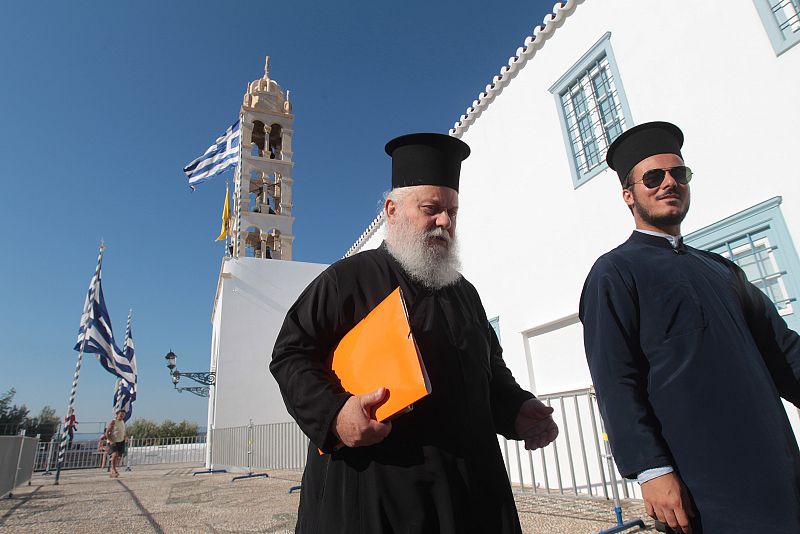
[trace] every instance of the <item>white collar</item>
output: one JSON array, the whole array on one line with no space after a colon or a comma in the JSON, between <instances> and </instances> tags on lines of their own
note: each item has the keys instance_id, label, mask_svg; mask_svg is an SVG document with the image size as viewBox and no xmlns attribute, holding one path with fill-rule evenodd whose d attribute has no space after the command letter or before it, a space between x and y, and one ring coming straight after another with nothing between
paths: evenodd
<instances>
[{"instance_id":1,"label":"white collar","mask_svg":"<svg viewBox=\"0 0 800 534\"><path fill-rule=\"evenodd\" d=\"M662 237L668 240L673 248L675 249L679 247L682 240L682 236L680 235L675 236L661 232L654 231L641 229L636 228L635 231L654 236Z\"/></svg>"}]
</instances>

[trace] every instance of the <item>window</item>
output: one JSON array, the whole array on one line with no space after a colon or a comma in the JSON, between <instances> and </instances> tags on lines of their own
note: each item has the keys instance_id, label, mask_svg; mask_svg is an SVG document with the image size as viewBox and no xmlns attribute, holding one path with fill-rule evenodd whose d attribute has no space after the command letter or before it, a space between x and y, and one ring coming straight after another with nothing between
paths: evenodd
<instances>
[{"instance_id":1,"label":"window","mask_svg":"<svg viewBox=\"0 0 800 534\"><path fill-rule=\"evenodd\" d=\"M609 31L592 48L549 89L555 98L569 159L574 187L578 187L606 168L605 155L608 147L615 138L632 125L631 115L611 48Z\"/></svg>"},{"instance_id":2,"label":"window","mask_svg":"<svg viewBox=\"0 0 800 534\"><path fill-rule=\"evenodd\" d=\"M537 395L557 393L589 387L592 383L584 349L583 328L577 313L568 316L521 332L525 341L525 351L532 391Z\"/></svg>"},{"instance_id":3,"label":"window","mask_svg":"<svg viewBox=\"0 0 800 534\"><path fill-rule=\"evenodd\" d=\"M494 331L498 339L499 342L500 340L499 317L500 316L498 316L491 319L489 319L489 323L492 328Z\"/></svg>"},{"instance_id":4,"label":"window","mask_svg":"<svg viewBox=\"0 0 800 534\"><path fill-rule=\"evenodd\" d=\"M800 262L780 211L781 197L776 197L688 235L684 238L687 244L719 254L735 262L743 269L749 280L767 295L790 326L795 329L800 325L797 312L798 282L800 275Z\"/></svg>"},{"instance_id":5,"label":"window","mask_svg":"<svg viewBox=\"0 0 800 534\"><path fill-rule=\"evenodd\" d=\"M755 6L765 28L776 55L780 55L800 41L800 0L754 0Z\"/></svg>"}]
</instances>

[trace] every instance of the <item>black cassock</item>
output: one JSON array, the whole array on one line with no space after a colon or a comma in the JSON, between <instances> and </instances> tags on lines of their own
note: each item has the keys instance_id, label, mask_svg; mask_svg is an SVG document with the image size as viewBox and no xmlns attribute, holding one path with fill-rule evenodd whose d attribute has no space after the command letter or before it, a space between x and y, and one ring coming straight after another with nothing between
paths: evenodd
<instances>
[{"instance_id":1,"label":"black cassock","mask_svg":"<svg viewBox=\"0 0 800 534\"><path fill-rule=\"evenodd\" d=\"M800 337L788 328L770 300L747 280L739 267L718 255L683 246L675 251L665 238L634 232L627 242L598 259L585 282L580 308L588 361L617 465L624 476L631 477L646 469L672 464L689 490L696 510L695 531L708 534L749 532L800 533L800 454L780 397L800 406Z\"/></svg>"},{"instance_id":2,"label":"black cassock","mask_svg":"<svg viewBox=\"0 0 800 534\"><path fill-rule=\"evenodd\" d=\"M311 440L302 484L297 533L521 533L515 505L495 433L517 439L513 423L522 403L534 395L520 388L503 362L500 347L475 288L463 278L451 287L430 291L413 282L383 246L337 262L310 284L289 311L275 345L270 370L276 378L289 411ZM329 369L329 357L336 344L353 326L399 285L408 305L410 324L432 384L432 393L415 404L412 411L394 419L391 434L379 445L334 450L336 439L329 430L338 412L349 396ZM319 455L317 446L327 454Z\"/></svg>"}]
</instances>

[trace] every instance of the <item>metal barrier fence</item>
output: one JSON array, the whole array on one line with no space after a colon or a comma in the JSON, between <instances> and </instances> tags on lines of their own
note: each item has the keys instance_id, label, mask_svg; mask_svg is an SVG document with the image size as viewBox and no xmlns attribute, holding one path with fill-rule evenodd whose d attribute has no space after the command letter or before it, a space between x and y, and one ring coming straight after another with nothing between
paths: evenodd
<instances>
[{"instance_id":1,"label":"metal barrier fence","mask_svg":"<svg viewBox=\"0 0 800 534\"><path fill-rule=\"evenodd\" d=\"M603 429L595 395L591 388L538 396L541 401L554 408L553 418L559 426L559 436L553 444L536 451L526 451L523 443L498 437L509 478L514 485L540 493L546 493L602 496L611 499L613 483L623 498L641 498L639 487L635 482L623 479L615 468L611 472L609 465L610 454L603 439ZM225 467L259 469L299 469L304 468L309 440L294 422L273 424L255 425L215 429L212 435L212 466Z\"/></svg>"},{"instance_id":2,"label":"metal barrier fence","mask_svg":"<svg viewBox=\"0 0 800 534\"><path fill-rule=\"evenodd\" d=\"M29 481L33 472L34 459L36 452L38 439L20 436L0 436L0 497L10 494L17 487Z\"/></svg>"},{"instance_id":3,"label":"metal barrier fence","mask_svg":"<svg viewBox=\"0 0 800 534\"><path fill-rule=\"evenodd\" d=\"M559 427L559 436L553 444L537 451L526 451L522 442L510 441L500 436L501 447L510 481L522 488L529 488L538 493L579 494L610 497L612 484L616 484L623 498L642 498L638 485L634 482L623 479L615 467L613 473L609 471L604 433L595 395L591 388L537 396L541 401L554 408L553 417Z\"/></svg>"},{"instance_id":4,"label":"metal barrier fence","mask_svg":"<svg viewBox=\"0 0 800 534\"><path fill-rule=\"evenodd\" d=\"M100 467L100 455L97 450L98 440L83 440L79 441L75 440L66 448L62 469L76 469ZM34 468L35 471L50 471L50 469L55 469L57 460L60 437L57 433L49 442L39 443Z\"/></svg>"},{"instance_id":5,"label":"metal barrier fence","mask_svg":"<svg viewBox=\"0 0 800 534\"><path fill-rule=\"evenodd\" d=\"M126 466L180 463L201 463L205 462L206 440L206 434L197 436L187 437L153 438L131 438L128 443L126 454L122 464ZM109 452L102 452L98 450L98 439L89 441L73 441L65 453L62 469L76 469L97 468L108 464L108 458L103 463L103 454L110 456ZM59 439L56 435L50 442L40 443L37 452L34 467L34 471L49 471L54 468L58 451Z\"/></svg>"},{"instance_id":6,"label":"metal barrier fence","mask_svg":"<svg viewBox=\"0 0 800 534\"><path fill-rule=\"evenodd\" d=\"M206 434L188 437L154 438L131 439L128 444L125 466L182 463L204 463L206 451Z\"/></svg>"},{"instance_id":7,"label":"metal barrier fence","mask_svg":"<svg viewBox=\"0 0 800 534\"><path fill-rule=\"evenodd\" d=\"M305 464L309 440L294 422L256 425L214 429L212 436L212 465L240 468L249 467L253 469L302 469Z\"/></svg>"}]
</instances>

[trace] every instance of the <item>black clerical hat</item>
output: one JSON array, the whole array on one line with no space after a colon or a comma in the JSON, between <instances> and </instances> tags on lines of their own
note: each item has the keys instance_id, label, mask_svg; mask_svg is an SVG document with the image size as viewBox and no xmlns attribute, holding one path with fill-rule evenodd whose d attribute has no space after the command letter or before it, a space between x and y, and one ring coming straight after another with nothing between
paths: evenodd
<instances>
[{"instance_id":1,"label":"black clerical hat","mask_svg":"<svg viewBox=\"0 0 800 534\"><path fill-rule=\"evenodd\" d=\"M385 151L392 159L392 188L396 188L420 185L429 185L446 186L458 191L461 162L469 156L470 152L469 146L457 138L442 134L430 133L417 133L400 136L390 141L385 145Z\"/></svg>"},{"instance_id":2,"label":"black clerical hat","mask_svg":"<svg viewBox=\"0 0 800 534\"><path fill-rule=\"evenodd\" d=\"M629 173L636 164L653 155L670 153L682 157L680 150L684 139L682 131L676 125L666 122L657 121L642 124L629 129L616 138L607 151L606 160L610 168L616 171L623 186Z\"/></svg>"}]
</instances>

